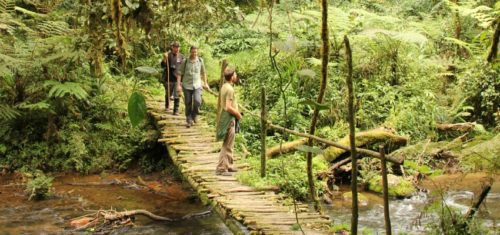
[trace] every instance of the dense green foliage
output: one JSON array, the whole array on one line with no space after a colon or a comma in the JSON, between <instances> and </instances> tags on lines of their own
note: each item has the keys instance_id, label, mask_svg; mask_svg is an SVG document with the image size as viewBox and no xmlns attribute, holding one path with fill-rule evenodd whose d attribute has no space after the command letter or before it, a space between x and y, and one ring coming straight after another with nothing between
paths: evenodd
<instances>
[{"instance_id":1,"label":"dense green foliage","mask_svg":"<svg viewBox=\"0 0 500 235\"><path fill-rule=\"evenodd\" d=\"M259 179L260 121L258 117L261 86L266 86L269 121L302 132L308 131L314 107L321 107L316 134L322 138L337 140L348 135L345 50L342 41L345 34L350 38L353 51L353 73L355 93L356 128L360 131L383 127L410 139L411 146L397 153L409 160L403 167L411 174L436 175L446 171L441 169L447 163L432 151L443 145L461 156L453 162L459 171L496 170L498 160L498 131L500 127L500 64L498 58L490 63L485 59L491 49L495 27L500 21L500 3L489 0L397 0L331 1L328 10L330 48L327 86L323 104L314 104L319 90L321 64L320 21L321 13L317 2L304 0L282 0L271 9L270 1L207 0L203 1L112 0L108 1L30 0L0 0L0 165L8 165L12 169L55 171L99 172L105 169L124 170L137 163L146 171L162 169L165 165L154 151L159 134L144 116L144 103L148 98L161 99L164 89L158 83L159 62L171 41L181 41L181 53L188 54L189 45L198 45L206 66L212 87L220 78L220 60L227 59L237 70L241 83L237 90L240 102L253 113L244 114L241 131L236 140L238 151L249 150L249 155L245 160L253 170L238 176L241 181L258 187L279 186L280 190L302 200L308 197L304 152L294 153L268 162L268 177ZM464 133L441 133L436 130L436 123L476 122L478 130L468 133L466 141L457 143L454 139ZM362 183L368 183L379 170L368 160L361 162ZM296 138L269 130L267 140L269 147ZM206 119L213 124L216 101L212 96L204 96ZM328 162L316 156L313 166L315 173L328 170ZM321 181L317 181L319 194L323 190ZM153 149L155 154L143 154ZM365 146L374 150L379 146Z\"/></svg>"}]
</instances>

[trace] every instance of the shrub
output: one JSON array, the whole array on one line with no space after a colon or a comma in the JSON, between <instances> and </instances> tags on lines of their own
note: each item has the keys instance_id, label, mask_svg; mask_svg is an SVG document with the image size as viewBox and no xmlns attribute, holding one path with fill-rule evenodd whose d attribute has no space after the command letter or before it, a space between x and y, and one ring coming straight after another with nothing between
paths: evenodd
<instances>
[{"instance_id":1,"label":"shrub","mask_svg":"<svg viewBox=\"0 0 500 235\"><path fill-rule=\"evenodd\" d=\"M25 189L25 191L29 196L29 200L41 200L46 198L50 196L51 194L51 189L52 185L53 177L49 177L44 174L43 172L39 171L38 171L33 174L33 178L29 179Z\"/></svg>"}]
</instances>

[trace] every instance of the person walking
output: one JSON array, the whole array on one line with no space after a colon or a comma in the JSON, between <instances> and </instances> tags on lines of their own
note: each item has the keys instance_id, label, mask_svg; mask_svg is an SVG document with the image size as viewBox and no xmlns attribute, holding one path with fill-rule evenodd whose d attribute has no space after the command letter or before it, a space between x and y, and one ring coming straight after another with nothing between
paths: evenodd
<instances>
[{"instance_id":1,"label":"person walking","mask_svg":"<svg viewBox=\"0 0 500 235\"><path fill-rule=\"evenodd\" d=\"M177 78L177 92L183 91L185 104L186 125L189 129L197 120L197 116L201 105L202 99L201 100L202 87L210 90L208 84L206 71L204 63L202 58L198 57L198 48L195 46L191 46L190 51L190 56L181 64Z\"/></svg>"},{"instance_id":2,"label":"person walking","mask_svg":"<svg viewBox=\"0 0 500 235\"><path fill-rule=\"evenodd\" d=\"M238 123L242 116L238 109L237 100L233 86L239 80L234 69L225 69L224 74L225 82L220 91L221 103L222 107L220 116L219 125L216 136L217 140L223 140L223 144L219 156L219 160L216 169L216 175L222 175L226 176L231 175L231 172L235 172L237 171L233 164L233 153L235 134Z\"/></svg>"},{"instance_id":3,"label":"person walking","mask_svg":"<svg viewBox=\"0 0 500 235\"><path fill-rule=\"evenodd\" d=\"M162 63L161 61L161 66L163 69L162 80L165 90L165 109L169 111L171 97L173 99L173 115L178 115L179 107L179 92L176 91L178 69L184 60L184 56L179 52L180 43L176 41L171 44L170 52L164 53Z\"/></svg>"}]
</instances>

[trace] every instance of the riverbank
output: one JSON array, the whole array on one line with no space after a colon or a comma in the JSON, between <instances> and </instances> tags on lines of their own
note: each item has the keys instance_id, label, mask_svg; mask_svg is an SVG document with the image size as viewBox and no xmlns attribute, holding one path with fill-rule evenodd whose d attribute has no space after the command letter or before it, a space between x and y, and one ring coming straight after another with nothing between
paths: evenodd
<instances>
[{"instance_id":1,"label":"riverbank","mask_svg":"<svg viewBox=\"0 0 500 235\"><path fill-rule=\"evenodd\" d=\"M98 175L56 174L53 184L53 196L46 200L38 201L29 201L24 191L23 175L17 173L0 176L0 201L9 203L0 203L0 234L51 233L69 233L74 229L69 223L75 218L99 209L107 210L112 209L119 211L139 209L144 209L161 216L172 218L180 218L185 215L207 210L201 203L190 188L171 176L160 173L142 175L137 172L132 171L123 173L103 173ZM204 217L176 222L158 222L138 215L133 223L137 226L121 228L120 232L126 232L130 234L172 233L181 234L191 232L221 234L230 232L216 215L209 215Z\"/></svg>"}]
</instances>

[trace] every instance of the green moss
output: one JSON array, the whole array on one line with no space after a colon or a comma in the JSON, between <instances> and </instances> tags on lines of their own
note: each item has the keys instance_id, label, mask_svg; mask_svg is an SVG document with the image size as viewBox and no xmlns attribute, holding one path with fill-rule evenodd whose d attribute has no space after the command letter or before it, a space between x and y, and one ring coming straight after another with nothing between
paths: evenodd
<instances>
[{"instance_id":1,"label":"green moss","mask_svg":"<svg viewBox=\"0 0 500 235\"><path fill-rule=\"evenodd\" d=\"M485 170L498 171L500 162L500 134L497 134L496 136L486 141L482 139L477 140L473 142L467 143L462 146L464 147L461 151L462 158L461 160L462 164L461 166L463 170L468 171L476 171Z\"/></svg>"},{"instance_id":2,"label":"green moss","mask_svg":"<svg viewBox=\"0 0 500 235\"><path fill-rule=\"evenodd\" d=\"M395 178L397 176L393 176L391 177L398 180L392 180L396 183L392 184L391 183L389 179L389 196L398 197L408 197L412 195L412 194L416 192L416 189L411 182L400 177ZM375 176L369 180L369 188L370 190L378 193L383 193L382 178L381 176Z\"/></svg>"},{"instance_id":3,"label":"green moss","mask_svg":"<svg viewBox=\"0 0 500 235\"><path fill-rule=\"evenodd\" d=\"M387 131L381 129L372 130L358 133L356 135L356 146L358 147L379 142L390 142L390 143L403 145L406 144L407 140L405 137L395 135ZM342 154L348 151L334 147L333 147L328 147L324 152L324 158L329 162L333 161ZM348 135L338 141L338 143L346 146L350 145L349 137Z\"/></svg>"}]
</instances>

